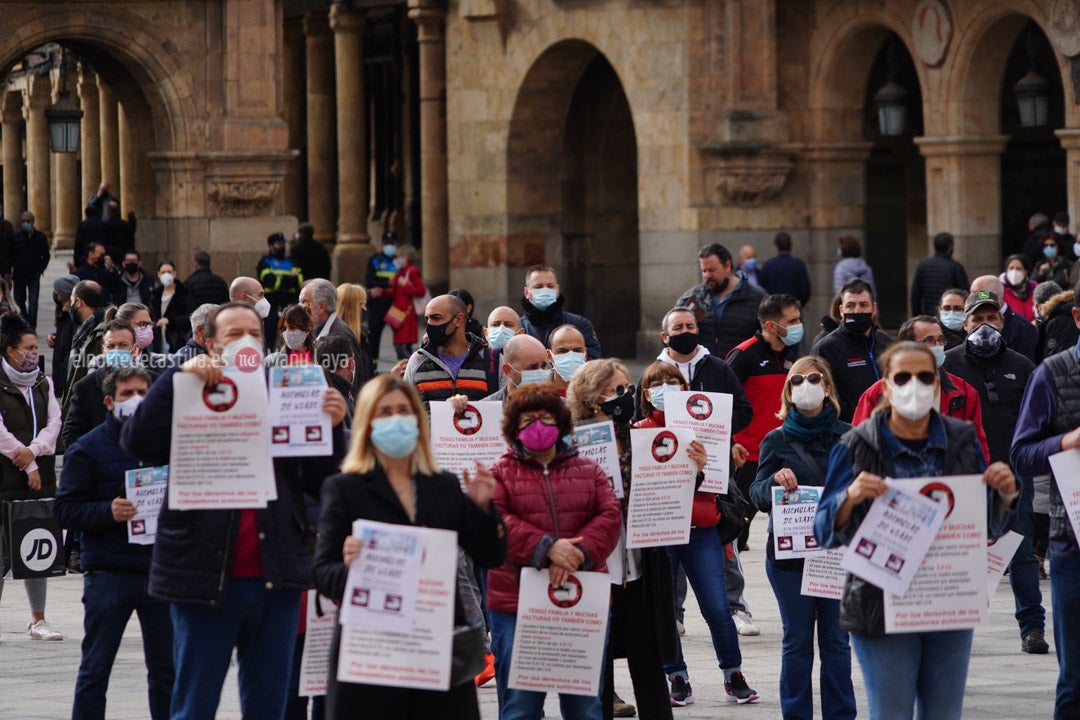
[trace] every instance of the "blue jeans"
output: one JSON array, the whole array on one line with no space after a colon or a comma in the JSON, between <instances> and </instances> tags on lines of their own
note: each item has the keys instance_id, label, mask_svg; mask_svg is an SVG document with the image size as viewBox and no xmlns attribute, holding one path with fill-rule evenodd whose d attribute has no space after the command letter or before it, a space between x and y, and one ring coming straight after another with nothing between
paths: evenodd
<instances>
[{"instance_id":1,"label":"blue jeans","mask_svg":"<svg viewBox=\"0 0 1080 720\"><path fill-rule=\"evenodd\" d=\"M264 720L281 720L285 713L299 613L300 590L267 590L264 578L237 578L233 577L222 601L216 606L177 604L171 606L174 629L173 649L176 673L172 699L172 720L214 720L234 646L237 651L239 695L243 717Z\"/></svg>"},{"instance_id":2,"label":"blue jeans","mask_svg":"<svg viewBox=\"0 0 1080 720\"><path fill-rule=\"evenodd\" d=\"M147 594L147 574L95 570L84 576L84 638L82 644L82 657L76 682L72 713L72 720L104 719L106 715L106 698L111 670L127 624L133 611L138 614L148 675L149 713L152 720L168 720L171 691L174 678L172 655L172 625L167 604L150 598Z\"/></svg>"},{"instance_id":3,"label":"blue jeans","mask_svg":"<svg viewBox=\"0 0 1080 720\"><path fill-rule=\"evenodd\" d=\"M784 720L814 720L812 672L814 658L814 634L816 625L821 662L820 683L822 714L823 720L850 720L856 717L856 703L851 676L851 653L847 634L839 625L840 601L801 595L802 569L780 569L771 558L766 558L766 572L777 599L783 630L779 691Z\"/></svg>"},{"instance_id":4,"label":"blue jeans","mask_svg":"<svg viewBox=\"0 0 1080 720\"><path fill-rule=\"evenodd\" d=\"M714 528L692 528L688 545L667 547L673 570L673 586L680 562L695 594L702 614L710 629L713 644L719 664L723 670L741 667L741 653L737 634L728 600L724 576L724 549ZM677 661L665 665L664 670L669 676L678 675L688 680L687 668L682 651L681 639L676 632Z\"/></svg>"},{"instance_id":5,"label":"blue jeans","mask_svg":"<svg viewBox=\"0 0 1080 720\"><path fill-rule=\"evenodd\" d=\"M500 720L539 720L543 715L543 708L547 693L514 689L508 687L517 614L489 611L492 651L495 656L495 667ZM559 700L562 720L603 720L603 714L600 693L595 696L585 696L560 693ZM599 687L602 693L603 683L602 676Z\"/></svg>"},{"instance_id":6,"label":"blue jeans","mask_svg":"<svg viewBox=\"0 0 1080 720\"><path fill-rule=\"evenodd\" d=\"M898 634L872 638L851 635L851 642L860 663L866 687L869 710L871 720L912 720L917 704L919 720L959 720L961 716L973 631L967 630Z\"/></svg>"},{"instance_id":7,"label":"blue jeans","mask_svg":"<svg viewBox=\"0 0 1080 720\"><path fill-rule=\"evenodd\" d=\"M38 305L38 299L40 288L40 275L36 274L31 278L13 278L13 293L16 304L21 308L23 316L31 327L36 330Z\"/></svg>"},{"instance_id":8,"label":"blue jeans","mask_svg":"<svg viewBox=\"0 0 1080 720\"><path fill-rule=\"evenodd\" d=\"M1075 618L1080 618L1080 553L1075 540L1067 543L1059 540L1050 540L1050 553L1051 594L1053 611L1053 628L1056 654L1059 666L1054 719L1059 720L1080 718L1080 635Z\"/></svg>"},{"instance_id":9,"label":"blue jeans","mask_svg":"<svg viewBox=\"0 0 1080 720\"><path fill-rule=\"evenodd\" d=\"M1033 484L1032 479L1025 479L1023 483L1023 491L1019 501L1020 505L1008 528L1019 533L1024 537L1009 565L1009 578L1015 602L1015 616L1018 622L1021 638L1034 631L1045 632L1045 611L1042 605L1042 594L1040 589L1038 564L1035 559L1033 541L1034 537Z\"/></svg>"}]
</instances>

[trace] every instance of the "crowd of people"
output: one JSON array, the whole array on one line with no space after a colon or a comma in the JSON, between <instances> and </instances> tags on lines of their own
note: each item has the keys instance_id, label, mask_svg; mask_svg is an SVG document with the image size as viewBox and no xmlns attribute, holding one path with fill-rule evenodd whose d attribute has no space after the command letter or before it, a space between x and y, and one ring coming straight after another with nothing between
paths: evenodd
<instances>
[{"instance_id":1,"label":"crowd of people","mask_svg":"<svg viewBox=\"0 0 1080 720\"><path fill-rule=\"evenodd\" d=\"M353 718L360 708L379 716L479 718L475 685L496 682L500 719L541 718L545 693L509 687L521 572L543 569L556 589L578 571L609 572L612 596L600 693L559 696L563 718L673 717L673 709L695 702L680 635L688 585L707 624L727 699L740 705L760 699L742 669L740 637L759 633L743 592L747 582L769 582L782 617L782 655L773 685L786 719L813 717L814 636L818 636L821 716L835 720L857 716L850 648L859 656L871 718L961 717L972 630L886 634L882 589L849 573L841 601L802 596L803 561L775 558L770 520L764 578L747 577L741 562L754 509L769 515L773 488L821 487L814 533L823 548L847 545L890 479L977 474L984 482L989 540L1014 529L1024 538L1009 567L1022 652L1049 652L1039 580L1048 556L1055 615L1053 638L1060 668L1055 718L1080 717L1080 648L1073 628L1080 553L1047 457L1080 445L1079 312L1064 263L1043 239L1062 247L1063 233L1032 234L1040 259L1011 255L1001 273L968 280L946 233L934 238L935 255L916 271L911 316L894 339L879 326L873 275L855 238L841 238L831 310L813 342L804 333L810 279L786 232L775 236L776 256L759 265L751 247L735 257L721 244L708 244L697 254L702 281L673 300L658 329L664 348L639 378L604 351L590 319L566 310L555 269L541 265L527 269L519 308L495 307L481 323L471 294L462 288L431 299L415 261L416 250L387 232L362 284L331 284L329 256L303 224L289 247L283 234L272 234L254 276L226 281L212 272L208 253L195 254L195 272L183 283L168 259L150 276L133 244L112 259L110 247L91 239L77 257L76 273L56 280L52 373L42 372L32 318L16 311L0 316L0 500L52 497L69 541L70 567L85 573L84 636L72 718L104 718L109 675L128 617L137 612L143 630L151 718L213 718L234 650L245 718ZM455 625L487 628L486 668L443 692L338 681L339 627L331 650L327 696L310 703L296 691L306 588L340 603L350 565L364 550L350 528L356 519L456 530L459 541ZM257 353L265 367L319 364L328 380L322 406L333 422L330 456L273 459L276 498L261 509L185 511L163 505L154 546L130 545L124 526L138 511L122 492L126 470L169 464L175 375L188 373L213 386L243 353ZM731 394L731 491L749 498L738 535L722 536L724 515L715 493L695 492L687 544L663 548L627 549L628 498L633 485L631 431L666 427L665 394L684 390ZM432 451L427 408L448 400L458 413L477 400L501 401L506 452L496 463L455 476L438 468ZM576 451L573 428L611 420L618 450L618 478ZM32 639L63 639L45 618L46 580L26 581ZM618 696L612 667L616 658L627 658L636 706ZM377 348L388 325L398 364L380 368ZM707 457L696 440L687 450L701 486Z\"/></svg>"}]
</instances>

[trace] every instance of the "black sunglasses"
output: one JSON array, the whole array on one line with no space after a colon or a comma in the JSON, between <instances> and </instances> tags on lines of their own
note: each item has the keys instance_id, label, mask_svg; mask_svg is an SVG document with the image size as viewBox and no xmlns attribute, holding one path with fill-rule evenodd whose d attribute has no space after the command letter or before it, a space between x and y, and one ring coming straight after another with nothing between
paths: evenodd
<instances>
[{"instance_id":1,"label":"black sunglasses","mask_svg":"<svg viewBox=\"0 0 1080 720\"><path fill-rule=\"evenodd\" d=\"M802 384L804 380L814 385L818 384L822 381L823 377L821 373L814 372L804 375L797 374L790 376L789 380L791 385L796 387Z\"/></svg>"},{"instance_id":2,"label":"black sunglasses","mask_svg":"<svg viewBox=\"0 0 1080 720\"><path fill-rule=\"evenodd\" d=\"M621 397L625 395L633 395L636 389L634 384L627 385L617 385L614 389L614 393L615 397Z\"/></svg>"},{"instance_id":3,"label":"black sunglasses","mask_svg":"<svg viewBox=\"0 0 1080 720\"><path fill-rule=\"evenodd\" d=\"M901 386L905 385L914 377L923 384L928 386L933 385L936 377L936 373L931 371L922 371L914 374L906 371L902 371L895 374L892 378L892 382L897 386Z\"/></svg>"}]
</instances>

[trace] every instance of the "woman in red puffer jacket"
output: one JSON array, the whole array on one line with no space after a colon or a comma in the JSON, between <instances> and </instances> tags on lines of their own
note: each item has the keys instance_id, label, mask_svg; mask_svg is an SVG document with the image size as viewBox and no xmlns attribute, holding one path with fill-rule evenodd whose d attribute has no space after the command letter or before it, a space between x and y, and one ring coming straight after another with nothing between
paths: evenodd
<instances>
[{"instance_id":1,"label":"woman in red puffer jacket","mask_svg":"<svg viewBox=\"0 0 1080 720\"><path fill-rule=\"evenodd\" d=\"M504 408L503 434L510 447L491 469L496 482L493 499L503 518L508 538L507 562L488 572L488 605L501 717L539 717L546 693L512 689L508 685L516 619L520 572L525 567L548 569L552 586L560 587L575 570L606 572L606 558L614 551L620 534L621 512L609 481L597 463L579 455L563 440L572 433L571 414L552 383L538 383L521 386L512 393ZM564 718L600 718L600 696L559 694Z\"/></svg>"}]
</instances>

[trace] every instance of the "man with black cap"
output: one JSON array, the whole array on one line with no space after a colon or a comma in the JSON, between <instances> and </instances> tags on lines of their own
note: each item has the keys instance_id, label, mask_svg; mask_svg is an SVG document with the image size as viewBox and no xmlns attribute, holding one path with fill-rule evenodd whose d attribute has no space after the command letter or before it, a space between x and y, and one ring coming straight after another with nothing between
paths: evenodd
<instances>
[{"instance_id":1,"label":"man with black cap","mask_svg":"<svg viewBox=\"0 0 1080 720\"><path fill-rule=\"evenodd\" d=\"M987 436L991 462L1009 462L1009 450L1018 420L1024 392L1035 366L1027 357L1010 349L1003 336L1004 321L999 296L986 290L971 292L965 303L964 331L968 334L965 342L946 353L945 370L963 379L979 393L982 409L982 424ZM1023 652L1042 655L1049 650L1045 638L1045 612L1039 587L1038 565L1034 556L1033 478L1017 472L1018 481L1023 484L1019 507L1010 527L1024 537L1009 566L1009 575L1015 601Z\"/></svg>"},{"instance_id":2,"label":"man with black cap","mask_svg":"<svg viewBox=\"0 0 1080 720\"><path fill-rule=\"evenodd\" d=\"M256 269L258 279L271 306L269 314L264 318L264 336L267 347L271 348L275 347L277 329L278 313L280 309L298 302L300 288L304 281L303 274L300 267L293 259L286 257L286 240L281 232L272 234L267 237L267 253L259 262Z\"/></svg>"},{"instance_id":3,"label":"man with black cap","mask_svg":"<svg viewBox=\"0 0 1080 720\"><path fill-rule=\"evenodd\" d=\"M1007 303L1002 303L1000 310L1003 325L1000 329L1008 348L1019 353L1034 362L1038 342L1039 334L1034 325L1016 313L1012 311ZM1003 297L1003 283L996 275L982 275L973 280L970 288L971 292L986 291L999 298Z\"/></svg>"},{"instance_id":4,"label":"man with black cap","mask_svg":"<svg viewBox=\"0 0 1080 720\"><path fill-rule=\"evenodd\" d=\"M365 286L368 293L367 310L369 337L373 368L377 366L382 333L386 324L384 318L393 304L393 291L391 282L397 271L394 261L397 251L397 236L393 231L387 230L382 237L382 249L371 258L366 271Z\"/></svg>"},{"instance_id":5,"label":"man with black cap","mask_svg":"<svg viewBox=\"0 0 1080 720\"><path fill-rule=\"evenodd\" d=\"M77 275L69 274L58 277L53 284L53 297L55 305L55 331L47 337L47 345L53 349L52 375L54 392L60 398L66 389L68 360L75 328L69 307L72 291L80 280Z\"/></svg>"}]
</instances>

